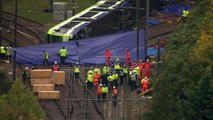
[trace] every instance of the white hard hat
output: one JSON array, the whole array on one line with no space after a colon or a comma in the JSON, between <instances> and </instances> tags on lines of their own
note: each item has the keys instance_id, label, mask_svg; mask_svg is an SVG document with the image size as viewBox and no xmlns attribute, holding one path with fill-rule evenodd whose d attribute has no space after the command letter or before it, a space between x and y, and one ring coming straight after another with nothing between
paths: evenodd
<instances>
[{"instance_id":1,"label":"white hard hat","mask_svg":"<svg viewBox=\"0 0 213 120\"><path fill-rule=\"evenodd\" d=\"M99 85L102 86L102 84Z\"/></svg>"},{"instance_id":2,"label":"white hard hat","mask_svg":"<svg viewBox=\"0 0 213 120\"><path fill-rule=\"evenodd\" d=\"M25 67L26 70L28 70L28 67Z\"/></svg>"},{"instance_id":3,"label":"white hard hat","mask_svg":"<svg viewBox=\"0 0 213 120\"><path fill-rule=\"evenodd\" d=\"M55 61L54 64L57 64L57 61Z\"/></svg>"}]
</instances>

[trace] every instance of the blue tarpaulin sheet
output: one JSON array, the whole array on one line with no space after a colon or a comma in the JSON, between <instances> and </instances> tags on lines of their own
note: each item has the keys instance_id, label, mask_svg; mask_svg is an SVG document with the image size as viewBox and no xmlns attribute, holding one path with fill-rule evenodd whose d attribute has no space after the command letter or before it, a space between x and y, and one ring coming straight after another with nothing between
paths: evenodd
<instances>
[{"instance_id":1,"label":"blue tarpaulin sheet","mask_svg":"<svg viewBox=\"0 0 213 120\"><path fill-rule=\"evenodd\" d=\"M182 14L182 11L185 9L190 9L190 5L185 5L177 3L172 3L174 4L169 4L165 6L164 7L164 11L163 9L164 12L175 13Z\"/></svg>"},{"instance_id":2,"label":"blue tarpaulin sheet","mask_svg":"<svg viewBox=\"0 0 213 120\"><path fill-rule=\"evenodd\" d=\"M111 51L112 57L112 61L116 61L115 60L116 57L120 57L122 62L126 61L125 60L125 49L128 47L131 53L131 57L134 61L136 58L136 42L137 44L136 35L136 31L130 31L132 32L121 33L109 35L98 37L81 40L73 40L68 42L40 45L35 46L19 47L17 49L17 63L20 64L42 64L43 56L43 51L46 50L49 54L49 63L53 63L54 61L58 61L59 64L60 62L60 58L58 53L61 48L64 47L68 50L68 58L66 59L66 63L73 63L79 60L80 64L104 64L105 62L105 56L104 58L105 49L107 48ZM142 59L144 54L144 31L140 29L139 49L139 53L140 59Z\"/></svg>"},{"instance_id":3,"label":"blue tarpaulin sheet","mask_svg":"<svg viewBox=\"0 0 213 120\"><path fill-rule=\"evenodd\" d=\"M157 55L157 51L158 49L154 47L149 47L147 51L148 51L147 55L150 56L156 56ZM160 50L160 52L163 52L164 51L164 47L161 47Z\"/></svg>"},{"instance_id":4,"label":"blue tarpaulin sheet","mask_svg":"<svg viewBox=\"0 0 213 120\"><path fill-rule=\"evenodd\" d=\"M157 20L150 18L149 17L148 22L150 25L157 25L161 23Z\"/></svg>"}]
</instances>

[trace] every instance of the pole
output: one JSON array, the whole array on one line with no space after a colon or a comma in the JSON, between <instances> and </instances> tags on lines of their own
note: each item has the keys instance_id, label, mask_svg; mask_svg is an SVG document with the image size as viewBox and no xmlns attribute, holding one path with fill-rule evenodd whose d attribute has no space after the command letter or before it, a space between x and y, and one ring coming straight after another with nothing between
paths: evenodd
<instances>
[{"instance_id":1,"label":"pole","mask_svg":"<svg viewBox=\"0 0 213 120\"><path fill-rule=\"evenodd\" d=\"M13 46L14 50L14 54L13 63L14 61L13 66L13 79L15 82L16 78L16 48L17 34L17 14L18 0L15 0L15 12L14 25L14 45Z\"/></svg>"},{"instance_id":2,"label":"pole","mask_svg":"<svg viewBox=\"0 0 213 120\"><path fill-rule=\"evenodd\" d=\"M53 0L48 0L48 9L51 13L53 10Z\"/></svg>"},{"instance_id":3,"label":"pole","mask_svg":"<svg viewBox=\"0 0 213 120\"><path fill-rule=\"evenodd\" d=\"M137 38L136 42L136 46L137 50L136 55L137 58L136 59L137 62L139 62L139 35L140 23L139 25L140 19L140 9L139 11L140 4L140 0L137 0L136 7L137 5L136 13L136 17L137 21L136 19L137 23L137 33L136 40Z\"/></svg>"},{"instance_id":4,"label":"pole","mask_svg":"<svg viewBox=\"0 0 213 120\"><path fill-rule=\"evenodd\" d=\"M0 47L2 44L2 0L0 0Z\"/></svg>"},{"instance_id":5,"label":"pole","mask_svg":"<svg viewBox=\"0 0 213 120\"><path fill-rule=\"evenodd\" d=\"M157 76L159 76L160 70L160 63L161 65L160 60L160 38L161 40L160 36L157 40L158 45L157 54Z\"/></svg>"},{"instance_id":6,"label":"pole","mask_svg":"<svg viewBox=\"0 0 213 120\"><path fill-rule=\"evenodd\" d=\"M145 33L144 47L144 57L146 61L147 53L147 45L148 39L149 33L148 35L149 31L149 27L148 23L149 15L149 0L146 0L146 20Z\"/></svg>"},{"instance_id":7,"label":"pole","mask_svg":"<svg viewBox=\"0 0 213 120\"><path fill-rule=\"evenodd\" d=\"M72 1L74 5L72 8L73 8L73 15L77 14L76 13L76 0L72 0Z\"/></svg>"}]
</instances>

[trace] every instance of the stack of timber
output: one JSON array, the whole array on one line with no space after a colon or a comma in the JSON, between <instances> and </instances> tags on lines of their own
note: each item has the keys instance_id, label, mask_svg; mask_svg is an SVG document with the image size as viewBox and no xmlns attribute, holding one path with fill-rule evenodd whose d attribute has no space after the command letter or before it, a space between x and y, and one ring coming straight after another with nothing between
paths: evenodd
<instances>
[{"instance_id":1,"label":"stack of timber","mask_svg":"<svg viewBox=\"0 0 213 120\"><path fill-rule=\"evenodd\" d=\"M63 71L55 71L53 73L51 69L37 69L35 70L31 70L31 84L33 88L33 92L38 93L38 98L41 99L59 99L60 95L60 91L55 91L54 88L54 84L60 85L64 85L65 83L65 72Z\"/></svg>"},{"instance_id":2,"label":"stack of timber","mask_svg":"<svg viewBox=\"0 0 213 120\"><path fill-rule=\"evenodd\" d=\"M65 72L63 71L54 71L53 74L53 79L52 83L58 85L65 85Z\"/></svg>"},{"instance_id":3,"label":"stack of timber","mask_svg":"<svg viewBox=\"0 0 213 120\"><path fill-rule=\"evenodd\" d=\"M31 85L38 84L51 84L52 74L52 70L50 69L38 69L34 70L31 70Z\"/></svg>"}]
</instances>

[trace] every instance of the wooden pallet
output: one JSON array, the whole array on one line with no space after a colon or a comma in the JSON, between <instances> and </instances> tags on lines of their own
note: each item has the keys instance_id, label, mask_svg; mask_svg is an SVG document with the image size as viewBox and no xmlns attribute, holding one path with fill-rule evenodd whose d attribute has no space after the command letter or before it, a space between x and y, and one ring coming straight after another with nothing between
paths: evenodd
<instances>
[{"instance_id":1,"label":"wooden pallet","mask_svg":"<svg viewBox=\"0 0 213 120\"><path fill-rule=\"evenodd\" d=\"M33 87L33 92L44 91L54 91L54 85L52 84L34 84Z\"/></svg>"},{"instance_id":2,"label":"wooden pallet","mask_svg":"<svg viewBox=\"0 0 213 120\"><path fill-rule=\"evenodd\" d=\"M38 99L59 99L60 97L60 91L38 91Z\"/></svg>"},{"instance_id":3,"label":"wooden pallet","mask_svg":"<svg viewBox=\"0 0 213 120\"><path fill-rule=\"evenodd\" d=\"M52 84L59 85L65 85L65 72L63 71L54 71L53 73L53 77Z\"/></svg>"},{"instance_id":4,"label":"wooden pallet","mask_svg":"<svg viewBox=\"0 0 213 120\"><path fill-rule=\"evenodd\" d=\"M31 78L31 85L38 84L52 84L51 78Z\"/></svg>"},{"instance_id":5,"label":"wooden pallet","mask_svg":"<svg viewBox=\"0 0 213 120\"><path fill-rule=\"evenodd\" d=\"M35 70L31 70L31 77L34 78L34 77L39 78L40 77L41 78L45 78L43 77L48 78L52 77L52 70L50 69L37 69Z\"/></svg>"}]
</instances>

